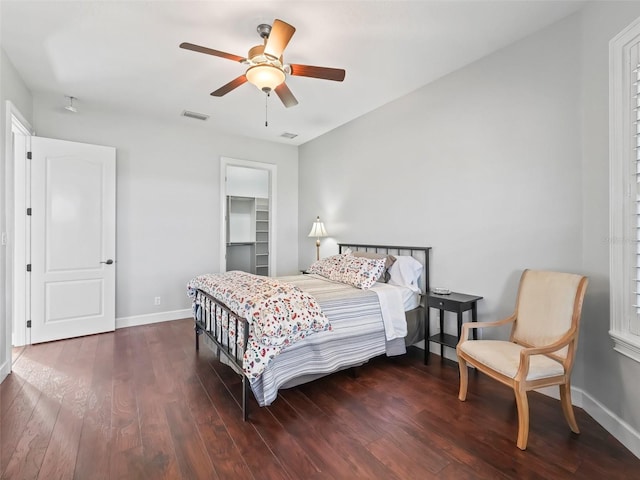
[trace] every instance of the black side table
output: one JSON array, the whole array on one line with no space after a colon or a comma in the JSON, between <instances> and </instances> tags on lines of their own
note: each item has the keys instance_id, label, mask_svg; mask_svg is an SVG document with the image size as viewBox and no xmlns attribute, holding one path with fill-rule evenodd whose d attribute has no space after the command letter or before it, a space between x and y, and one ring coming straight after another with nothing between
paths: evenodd
<instances>
[{"instance_id":1,"label":"black side table","mask_svg":"<svg viewBox=\"0 0 640 480\"><path fill-rule=\"evenodd\" d=\"M467 311L471 311L471 322L477 322L477 301L484 297L453 292L445 295L434 293L430 290L426 296L426 303L425 342L425 356L424 363L428 365L429 351L429 341L440 344L440 354L443 359L443 347L446 346L455 349L460 337L463 319L463 312ZM444 312L447 311L457 313L457 336L444 333ZM440 332L430 337L430 308L435 308L439 310ZM473 329L473 338L477 340L477 329Z\"/></svg>"}]
</instances>

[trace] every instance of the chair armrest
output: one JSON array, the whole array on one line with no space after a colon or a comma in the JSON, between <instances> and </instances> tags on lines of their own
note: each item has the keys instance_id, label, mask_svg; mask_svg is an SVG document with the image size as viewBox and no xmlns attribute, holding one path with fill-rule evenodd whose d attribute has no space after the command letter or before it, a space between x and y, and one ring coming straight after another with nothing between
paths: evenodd
<instances>
[{"instance_id":1,"label":"chair armrest","mask_svg":"<svg viewBox=\"0 0 640 480\"><path fill-rule=\"evenodd\" d=\"M462 343L468 340L469 334L469 330L473 328L475 329L480 328L501 326L510 323L514 322L516 318L515 314L512 315L503 319L498 321L488 322L479 322L463 323L460 338L458 344Z\"/></svg>"},{"instance_id":2,"label":"chair armrest","mask_svg":"<svg viewBox=\"0 0 640 480\"><path fill-rule=\"evenodd\" d=\"M526 379L529 370L530 358L533 355L539 355L553 353L565 347L574 340L578 330L574 328L570 330L562 337L554 343L540 347L527 347L520 351L520 365L515 378Z\"/></svg>"},{"instance_id":3,"label":"chair armrest","mask_svg":"<svg viewBox=\"0 0 640 480\"><path fill-rule=\"evenodd\" d=\"M527 347L521 351L521 356L527 356L543 354L552 353L559 350L564 347L568 345L573 339L575 331L572 331L567 334L557 341L552 344L541 347Z\"/></svg>"}]
</instances>

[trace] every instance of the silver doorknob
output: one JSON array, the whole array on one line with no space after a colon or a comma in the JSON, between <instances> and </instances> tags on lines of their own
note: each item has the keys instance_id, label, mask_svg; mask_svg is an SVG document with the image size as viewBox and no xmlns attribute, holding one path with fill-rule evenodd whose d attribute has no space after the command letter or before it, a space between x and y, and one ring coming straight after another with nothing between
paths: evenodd
<instances>
[{"instance_id":1,"label":"silver doorknob","mask_svg":"<svg viewBox=\"0 0 640 480\"><path fill-rule=\"evenodd\" d=\"M104 264L110 265L114 263L115 262L111 259L106 260L108 261L102 261L99 263Z\"/></svg>"}]
</instances>

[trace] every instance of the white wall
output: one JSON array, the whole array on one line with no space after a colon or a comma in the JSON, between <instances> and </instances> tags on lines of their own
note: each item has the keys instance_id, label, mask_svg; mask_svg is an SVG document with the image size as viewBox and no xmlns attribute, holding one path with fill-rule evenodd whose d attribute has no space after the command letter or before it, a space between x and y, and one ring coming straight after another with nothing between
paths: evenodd
<instances>
[{"instance_id":1,"label":"white wall","mask_svg":"<svg viewBox=\"0 0 640 480\"><path fill-rule=\"evenodd\" d=\"M233 196L252 197L269 198L269 171L246 167L240 167L229 165L226 170L226 195Z\"/></svg>"},{"instance_id":2,"label":"white wall","mask_svg":"<svg viewBox=\"0 0 640 480\"><path fill-rule=\"evenodd\" d=\"M7 208L13 208L9 198L13 188L8 188L7 179L12 177L12 162L6 158L6 101L10 100L27 122L32 123L32 97L28 89L1 47L0 49L0 135L2 139L0 145L0 186L1 190L0 199L0 232L6 232L9 240L13 236L7 221ZM11 271L8 265L7 251L11 245L0 246L0 382L10 370L11 342L11 313L9 284Z\"/></svg>"},{"instance_id":3,"label":"white wall","mask_svg":"<svg viewBox=\"0 0 640 480\"><path fill-rule=\"evenodd\" d=\"M80 113L72 114L62 109L61 98L34 95L35 128L40 136L113 146L117 151L117 297L116 317L119 325L137 323L134 317L161 312L172 312L190 307L185 287L188 280L197 274L219 271L220 245L220 156L277 164L278 170L278 233L277 270L281 275L295 273L297 269L297 184L298 168L296 147L225 135L211 131L205 123L177 117L175 122L168 123L106 110L94 111L89 107L78 106ZM161 306L153 306L156 295L162 298Z\"/></svg>"},{"instance_id":4,"label":"white wall","mask_svg":"<svg viewBox=\"0 0 640 480\"><path fill-rule=\"evenodd\" d=\"M332 237L338 240L398 244L432 246L432 285L486 297L479 304L480 319L511 313L520 273L526 267L579 271L581 267L581 195L578 90L573 88L579 69L579 25L576 17L460 70L300 147L300 266L307 266L313 259L313 240L306 238L307 226L319 214ZM334 252L332 241L323 241L323 256Z\"/></svg>"},{"instance_id":5,"label":"white wall","mask_svg":"<svg viewBox=\"0 0 640 480\"><path fill-rule=\"evenodd\" d=\"M432 285L485 296L479 304L480 321L498 318L512 311L520 271L525 267L565 270L590 275L590 284L585 301L580 345L573 377L574 400L640 457L640 365L613 351L609 334L608 41L640 14L639 2L589 2L583 11L300 147L300 266L307 266L313 259L313 246L305 235L313 217L319 213L333 237L340 240L429 245L433 247ZM323 254L335 253L334 244L325 240Z\"/></svg>"}]
</instances>

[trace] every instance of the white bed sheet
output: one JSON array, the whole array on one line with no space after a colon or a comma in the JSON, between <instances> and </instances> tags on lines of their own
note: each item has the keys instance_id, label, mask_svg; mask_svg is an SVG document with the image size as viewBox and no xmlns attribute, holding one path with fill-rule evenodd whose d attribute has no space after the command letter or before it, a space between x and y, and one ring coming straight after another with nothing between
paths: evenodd
<instances>
[{"instance_id":1,"label":"white bed sheet","mask_svg":"<svg viewBox=\"0 0 640 480\"><path fill-rule=\"evenodd\" d=\"M403 297L400 290L398 290L393 286L382 283L376 283L371 288L378 296L380 310L382 318L384 324L386 340L389 341L400 338L404 338L407 334L407 326L403 302Z\"/></svg>"},{"instance_id":2,"label":"white bed sheet","mask_svg":"<svg viewBox=\"0 0 640 480\"><path fill-rule=\"evenodd\" d=\"M420 305L420 293L412 289L407 287L394 285L386 283L375 283L374 287L382 285L395 289L399 292L402 298L403 307L405 312L407 312L416 308Z\"/></svg>"}]
</instances>

